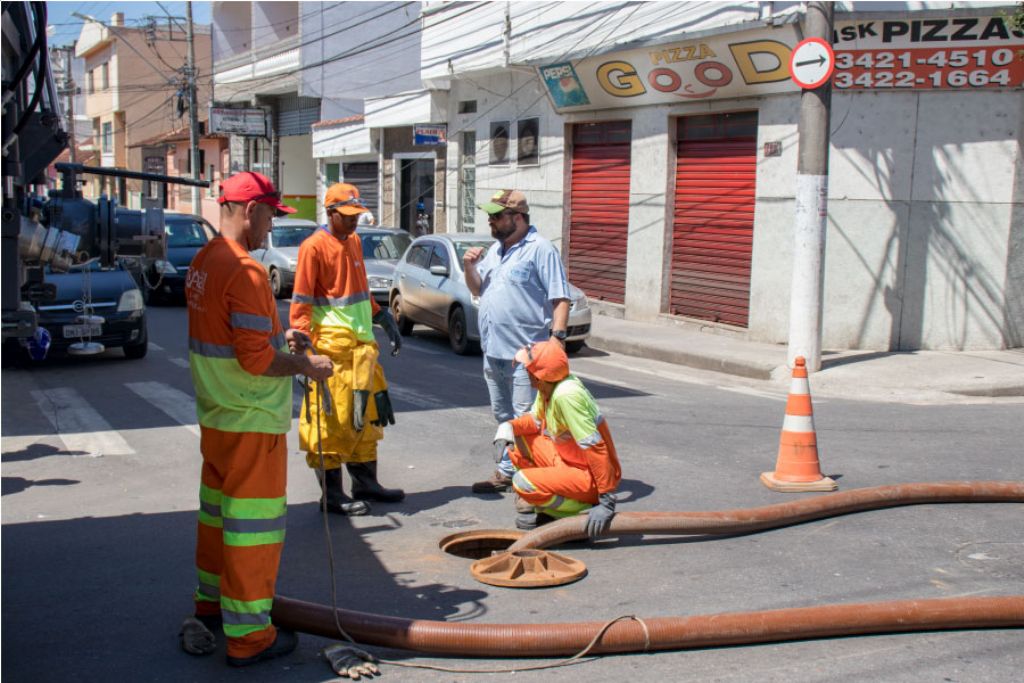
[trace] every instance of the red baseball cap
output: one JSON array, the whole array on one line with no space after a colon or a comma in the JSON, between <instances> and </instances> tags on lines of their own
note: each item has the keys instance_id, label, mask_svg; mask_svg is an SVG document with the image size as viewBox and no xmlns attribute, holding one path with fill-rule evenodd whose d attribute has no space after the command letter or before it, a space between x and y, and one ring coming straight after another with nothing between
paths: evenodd
<instances>
[{"instance_id":1,"label":"red baseball cap","mask_svg":"<svg viewBox=\"0 0 1024 683\"><path fill-rule=\"evenodd\" d=\"M280 194L275 188L272 182L264 175L254 172L241 172L233 175L221 182L218 203L223 204L229 202L245 203L252 201L266 204L276 209L279 214L288 214L295 213L297 209L287 206L281 202Z\"/></svg>"}]
</instances>

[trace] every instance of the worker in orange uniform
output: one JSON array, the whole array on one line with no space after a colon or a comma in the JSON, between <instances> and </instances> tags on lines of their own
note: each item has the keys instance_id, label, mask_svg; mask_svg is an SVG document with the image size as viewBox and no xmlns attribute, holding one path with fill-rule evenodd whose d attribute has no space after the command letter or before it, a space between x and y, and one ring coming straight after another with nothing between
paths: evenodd
<instances>
[{"instance_id":1,"label":"worker in orange uniform","mask_svg":"<svg viewBox=\"0 0 1024 683\"><path fill-rule=\"evenodd\" d=\"M302 346L304 341L294 330L282 331L265 269L247 254L265 240L275 214L295 211L283 205L271 181L258 173L243 172L221 183L220 232L193 259L186 280L190 366L201 433L202 466L196 559L199 582L194 594L196 614L182 624L181 645L189 654L211 654L216 648L215 631L222 628L227 640L227 663L240 667L291 652L298 642L294 632L274 627L270 615L285 530L286 496L286 435L291 425L292 399L291 376L301 374L316 380L327 380L333 369L329 358L289 354L288 345Z\"/></svg>"},{"instance_id":2,"label":"worker in orange uniform","mask_svg":"<svg viewBox=\"0 0 1024 683\"><path fill-rule=\"evenodd\" d=\"M405 498L404 490L383 488L378 481L378 443L383 437L383 427L395 422L372 325L381 325L389 338L393 357L399 353L402 338L390 312L381 308L370 295L360 238L356 232L359 217L367 212L354 185L336 182L328 189L324 201L328 224L303 241L299 249L290 315L291 326L311 336L316 352L332 359L338 369L327 384L328 401L320 401L319 386L307 394L299 429L300 447L306 451L308 465L315 470L323 492L321 503L329 512L345 515L366 515L370 509L368 501L397 502ZM343 493L341 465L345 465L352 479L352 499Z\"/></svg>"},{"instance_id":3,"label":"worker in orange uniform","mask_svg":"<svg viewBox=\"0 0 1024 683\"><path fill-rule=\"evenodd\" d=\"M621 469L609 428L593 397L580 380L569 372L568 359L560 343L550 340L524 347L515 355L515 361L524 365L537 395L531 412L501 424L495 436L495 452L500 455L508 447L511 460L517 469L513 477L512 486L517 495L517 528L528 529L553 518L567 517L588 511L586 531L594 540L607 530L615 514L615 491L621 479Z\"/></svg>"}]
</instances>

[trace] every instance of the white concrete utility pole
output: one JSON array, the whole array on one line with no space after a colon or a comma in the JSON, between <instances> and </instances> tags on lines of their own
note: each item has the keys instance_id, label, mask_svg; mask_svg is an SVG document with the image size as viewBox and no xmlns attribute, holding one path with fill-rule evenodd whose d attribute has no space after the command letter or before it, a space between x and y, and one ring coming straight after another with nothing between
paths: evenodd
<instances>
[{"instance_id":1,"label":"white concrete utility pole","mask_svg":"<svg viewBox=\"0 0 1024 683\"><path fill-rule=\"evenodd\" d=\"M187 56L187 75L189 106L190 127L191 170L193 179L199 180L201 175L199 148L199 136L197 110L196 76L192 4L190 0L186 5L188 51ZM194 185L191 189L192 212L197 215L201 215L202 211L200 203L200 188Z\"/></svg>"},{"instance_id":2,"label":"white concrete utility pole","mask_svg":"<svg viewBox=\"0 0 1024 683\"><path fill-rule=\"evenodd\" d=\"M830 133L831 80L827 81L820 86L802 91L799 124L799 141L791 296L788 361L791 368L797 356L805 357L808 371L819 371L821 366L823 263L826 230ZM832 2L808 2L805 23L805 38L820 38L831 46L834 10Z\"/></svg>"}]
</instances>

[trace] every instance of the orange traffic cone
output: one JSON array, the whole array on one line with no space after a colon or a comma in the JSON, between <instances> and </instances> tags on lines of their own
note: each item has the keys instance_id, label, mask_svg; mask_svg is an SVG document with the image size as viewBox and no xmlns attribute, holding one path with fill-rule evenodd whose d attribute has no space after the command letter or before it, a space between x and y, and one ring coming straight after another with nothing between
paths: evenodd
<instances>
[{"instance_id":1,"label":"orange traffic cone","mask_svg":"<svg viewBox=\"0 0 1024 683\"><path fill-rule=\"evenodd\" d=\"M823 491L836 490L837 485L833 479L824 476L820 470L813 416L813 412L805 360L803 357L796 357L780 440L775 472L763 472L760 477L763 484L773 490L785 492Z\"/></svg>"}]
</instances>

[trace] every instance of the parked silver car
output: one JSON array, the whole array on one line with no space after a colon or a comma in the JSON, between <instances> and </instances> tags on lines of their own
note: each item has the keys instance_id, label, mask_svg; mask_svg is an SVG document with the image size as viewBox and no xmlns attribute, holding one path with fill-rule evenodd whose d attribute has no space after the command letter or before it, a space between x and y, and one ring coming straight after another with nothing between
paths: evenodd
<instances>
[{"instance_id":1,"label":"parked silver car","mask_svg":"<svg viewBox=\"0 0 1024 683\"><path fill-rule=\"evenodd\" d=\"M390 300L391 308L402 334L410 335L414 324L422 324L447 333L452 349L459 354L466 354L477 350L479 342L478 310L479 298L472 296L466 284L462 264L463 254L472 247L489 248L495 241L484 234L434 234L416 238L397 265ZM581 349L590 333L591 313L584 293L570 284L571 303L566 347L568 352L575 352Z\"/></svg>"},{"instance_id":2,"label":"parked silver car","mask_svg":"<svg viewBox=\"0 0 1024 683\"><path fill-rule=\"evenodd\" d=\"M274 218L272 230L268 234L264 244L260 247L249 252L252 257L267 269L272 291L276 298L281 298L290 294L294 282L299 246L303 240L310 236L319 227L314 221L291 218Z\"/></svg>"},{"instance_id":3,"label":"parked silver car","mask_svg":"<svg viewBox=\"0 0 1024 683\"><path fill-rule=\"evenodd\" d=\"M389 305L389 300L396 265L411 243L413 238L404 230L385 227L361 227L356 230L362 242L363 258L371 294L378 304L385 307Z\"/></svg>"}]
</instances>

